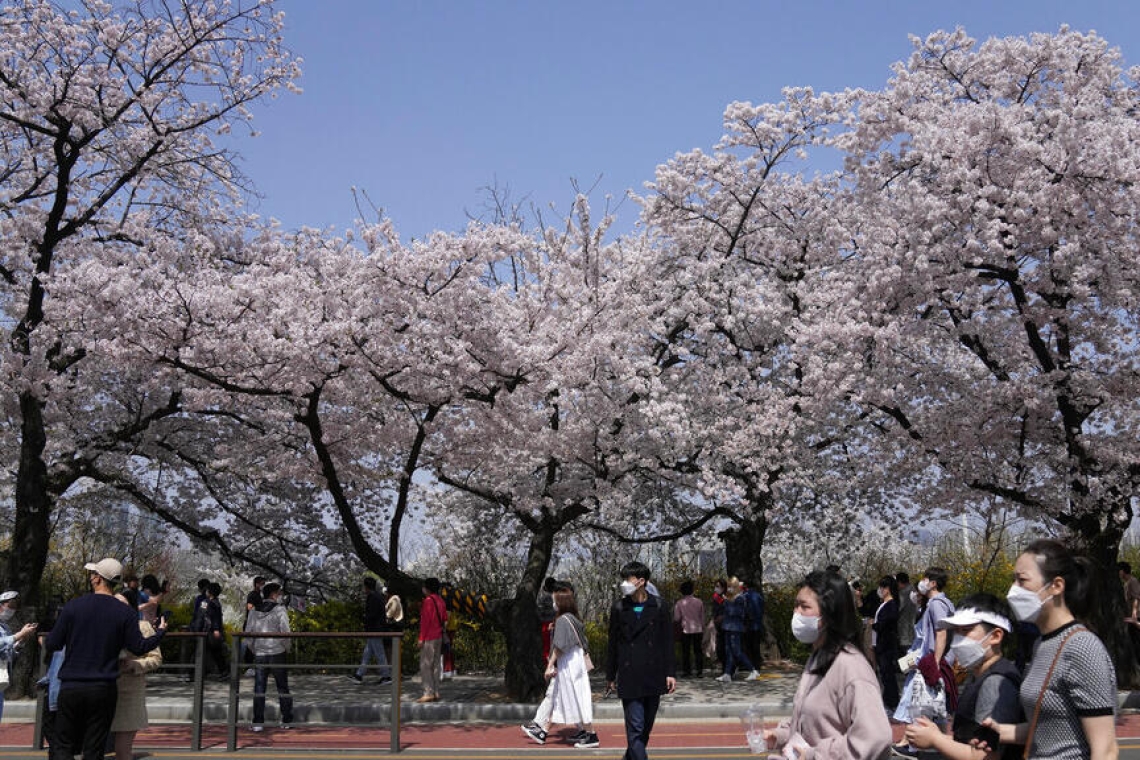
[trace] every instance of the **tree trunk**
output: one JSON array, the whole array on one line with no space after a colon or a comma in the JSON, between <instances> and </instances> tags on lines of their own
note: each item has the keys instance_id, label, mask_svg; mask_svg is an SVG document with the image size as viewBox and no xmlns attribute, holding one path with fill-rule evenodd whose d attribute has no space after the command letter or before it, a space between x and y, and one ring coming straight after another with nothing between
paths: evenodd
<instances>
[{"instance_id":1,"label":"tree trunk","mask_svg":"<svg viewBox=\"0 0 1140 760\"><path fill-rule=\"evenodd\" d=\"M21 619L34 622L39 609L40 585L48 556L52 502L47 485L47 468L43 459L46 437L42 413L44 404L29 391L20 394L20 410L22 419L20 457L17 473L15 493L16 512L8 564L9 587L19 592L22 611ZM18 698L32 693L32 681L38 645L26 646L17 661L11 684L6 693L9 698Z\"/></svg>"},{"instance_id":2,"label":"tree trunk","mask_svg":"<svg viewBox=\"0 0 1140 760\"><path fill-rule=\"evenodd\" d=\"M1076 552L1090 559L1093 567L1092 600L1088 622L1101 639L1115 664L1117 681L1120 688L1137 688L1140 684L1140 674L1127 626L1123 621L1127 614L1125 607L1122 586L1116 566L1120 544L1131 516L1130 504L1125 496L1123 505L1101 505L1096 512L1076 520L1065 521L1071 533L1071 544Z\"/></svg>"},{"instance_id":3,"label":"tree trunk","mask_svg":"<svg viewBox=\"0 0 1140 760\"><path fill-rule=\"evenodd\" d=\"M555 531L545 520L538 532L534 533L529 546L527 564L513 601L508 610L505 631L508 653L505 676L505 687L511 698L519 701L534 702L542 699L546 686L543 674L544 669L540 623L537 610L536 598L550 565Z\"/></svg>"},{"instance_id":4,"label":"tree trunk","mask_svg":"<svg viewBox=\"0 0 1140 760\"><path fill-rule=\"evenodd\" d=\"M726 570L730 576L734 576L757 587L763 583L763 568L762 551L768 526L768 522L762 510L757 510L761 517L751 517L736 525L719 533L724 543L726 560Z\"/></svg>"}]
</instances>

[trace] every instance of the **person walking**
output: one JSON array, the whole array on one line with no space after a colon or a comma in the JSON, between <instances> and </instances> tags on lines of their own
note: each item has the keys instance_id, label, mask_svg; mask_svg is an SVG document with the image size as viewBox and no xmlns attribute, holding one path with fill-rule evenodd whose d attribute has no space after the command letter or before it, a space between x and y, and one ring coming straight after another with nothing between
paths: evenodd
<instances>
[{"instance_id":1,"label":"person walking","mask_svg":"<svg viewBox=\"0 0 1140 760\"><path fill-rule=\"evenodd\" d=\"M11 679L11 666L23 642L35 634L38 626L34 623L28 623L21 627L14 635L10 628L10 623L16 612L17 608L18 592L10 590L0 594L0 718L2 718L4 705L4 693Z\"/></svg>"},{"instance_id":2,"label":"person walking","mask_svg":"<svg viewBox=\"0 0 1140 760\"><path fill-rule=\"evenodd\" d=\"M697 676L703 676L702 636L704 629L704 606L702 601L694 596L694 584L692 580L686 580L680 585L681 598L674 603L673 612L674 623L680 634L682 673L683 677L691 677L694 672L694 663Z\"/></svg>"},{"instance_id":3,"label":"person walking","mask_svg":"<svg viewBox=\"0 0 1140 760\"><path fill-rule=\"evenodd\" d=\"M401 633L404 628L404 612L402 602L399 596L391 591L389 587L383 586L382 593L386 596L385 612L386 630ZM384 648L386 659L394 667L399 667L399 663L394 660L392 652L392 639L384 639Z\"/></svg>"},{"instance_id":4,"label":"person walking","mask_svg":"<svg viewBox=\"0 0 1140 760\"><path fill-rule=\"evenodd\" d=\"M548 693L550 698L549 706L541 704L533 722L522 729L535 743L544 744L547 739L550 723L575 724L579 730L569 739L576 748L595 748L599 746L599 740L593 726L592 699L589 678L589 664L585 628L579 616L574 593L568 589L554 591L552 597L558 614L556 618L551 640L551 653L546 665L545 676L551 683Z\"/></svg>"},{"instance_id":5,"label":"person walking","mask_svg":"<svg viewBox=\"0 0 1140 760\"><path fill-rule=\"evenodd\" d=\"M264 727L266 693L269 675L273 676L278 697L281 729L289 729L293 725L293 701L288 682L288 671L284 666L290 646L290 638L284 638L256 636L249 639L254 653L255 673L252 732L261 732ZM275 582L266 584L263 588L263 602L258 608L250 612L246 627L250 633L271 634L289 633L291 629L287 609L281 602L281 585Z\"/></svg>"},{"instance_id":6,"label":"person walking","mask_svg":"<svg viewBox=\"0 0 1140 760\"><path fill-rule=\"evenodd\" d=\"M898 629L898 636L900 653L909 651L913 643L915 622L917 614L918 592L911 586L909 573L901 570L894 575L898 589L896 596L899 608Z\"/></svg>"},{"instance_id":7,"label":"person walking","mask_svg":"<svg viewBox=\"0 0 1140 760\"><path fill-rule=\"evenodd\" d=\"M50 657L56 651L67 649L59 673L60 687L53 742L50 753L51 760L72 760L75 755L82 753L84 760L103 760L116 706L120 651L125 648L135 655L142 655L158 647L166 630L166 620L160 620L155 635L144 638L141 634L137 612L113 597L114 587L122 573L122 563L112 558L104 558L98 562L85 564L90 593L68 602L63 608L45 643L45 654Z\"/></svg>"},{"instance_id":8,"label":"person walking","mask_svg":"<svg viewBox=\"0 0 1140 760\"><path fill-rule=\"evenodd\" d=\"M911 664L898 705L893 716L896 721L904 723L912 722L910 703L913 693L914 678L925 678L917 663L928 657L933 660L933 671L939 671L942 659L948 650L948 632L939 626L940 622L954 613L955 607L944 592L949 576L944 568L933 566L927 569L917 587L920 609L914 629L915 637L911 647L907 654ZM905 758L914 756L914 752L903 742L893 747L894 753Z\"/></svg>"},{"instance_id":9,"label":"person walking","mask_svg":"<svg viewBox=\"0 0 1140 760\"><path fill-rule=\"evenodd\" d=\"M874 614L872 625L872 646L875 657L876 667L881 685L882 701L887 711L892 714L897 707L899 699L898 681L896 676L898 672L897 661L899 654L898 631L898 613L899 605L896 597L898 592L897 583L892 576L885 576L879 581L877 592L880 602Z\"/></svg>"},{"instance_id":10,"label":"person walking","mask_svg":"<svg viewBox=\"0 0 1140 760\"><path fill-rule=\"evenodd\" d=\"M743 666L750 671L745 680L759 680L760 675L743 649L742 644L746 626L746 616L747 612L746 601L742 592L742 583L734 577L728 581L722 626L724 630L726 651L724 672L715 680L726 683L731 682L738 667Z\"/></svg>"},{"instance_id":11,"label":"person walking","mask_svg":"<svg viewBox=\"0 0 1140 760\"><path fill-rule=\"evenodd\" d=\"M116 760L132 760L134 742L138 731L149 726L146 704L146 674L159 668L163 661L161 649L156 648L140 656L133 655L128 649L120 652L119 667L120 672L117 682L117 699L110 729ZM153 636L155 632L152 622L140 618L137 624L143 638ZM116 594L118 600L130 607L130 601L126 596ZM145 577L142 586L146 588Z\"/></svg>"},{"instance_id":12,"label":"person walking","mask_svg":"<svg viewBox=\"0 0 1140 760\"><path fill-rule=\"evenodd\" d=\"M812 648L793 701L792 715L775 729L764 731L764 737L769 749L782 751L785 758L800 760L815 758L843 758L853 760L872 760L882 757L890 746L891 730L887 717L881 706L878 683L862 647L862 621L849 585L839 574L816 570L805 577L797 593L791 626L794 638Z\"/></svg>"},{"instance_id":13,"label":"person walking","mask_svg":"<svg viewBox=\"0 0 1140 760\"><path fill-rule=\"evenodd\" d=\"M423 690L422 696L415 701L422 703L438 701L441 676L440 664L441 648L448 614L445 602L439 594L440 583L437 578L431 577L424 580L422 587L423 599L421 607L419 641L421 646L420 659L420 673Z\"/></svg>"},{"instance_id":14,"label":"person walking","mask_svg":"<svg viewBox=\"0 0 1140 760\"><path fill-rule=\"evenodd\" d=\"M365 599L363 618L364 632L381 632L386 630L386 607L387 601L377 588L377 579L368 575L363 580L363 588ZM364 676L370 663L375 660L380 674L380 686L391 682L391 673L382 638L367 638L359 668L348 676L359 684L363 683Z\"/></svg>"},{"instance_id":15,"label":"person walking","mask_svg":"<svg viewBox=\"0 0 1140 760\"><path fill-rule=\"evenodd\" d=\"M1012 631L1012 616L1007 602L987 593L978 593L961 600L954 615L944 619L941 624L954 634L949 650L955 655L956 664L970 673L963 686L954 714L952 734L946 734L928 718L920 718L907 728L907 740L914 748L934 750L946 760L1016 760L1022 755L1021 748L1011 744L999 747L994 743L994 731L981 725L986 718L1008 723L1020 723L1024 718L1019 695L1021 676L1015 665L1003 657L1003 644ZM988 743L989 750L981 750L976 745L980 742Z\"/></svg>"},{"instance_id":16,"label":"person walking","mask_svg":"<svg viewBox=\"0 0 1140 760\"><path fill-rule=\"evenodd\" d=\"M606 673L608 688L616 691L623 704L627 749L624 755L625 760L647 760L647 748L662 694L672 694L676 688L672 618L660 597L649 594L646 588L651 573L644 564L634 561L621 567L621 598L616 601L610 611Z\"/></svg>"},{"instance_id":17,"label":"person walking","mask_svg":"<svg viewBox=\"0 0 1140 760\"><path fill-rule=\"evenodd\" d=\"M226 652L223 613L220 600L222 588L218 582L210 582L207 587L205 605L205 617L202 624L207 635L205 644L206 662L204 667L206 674L213 674L217 680L226 681L230 678L226 666Z\"/></svg>"},{"instance_id":18,"label":"person walking","mask_svg":"<svg viewBox=\"0 0 1140 760\"><path fill-rule=\"evenodd\" d=\"M711 597L711 617L715 630L714 648L716 661L720 666L722 673L725 668L725 655L726 651L724 629L723 630L724 608L726 601L727 580L720 578L715 582L713 593Z\"/></svg>"},{"instance_id":19,"label":"person walking","mask_svg":"<svg viewBox=\"0 0 1140 760\"><path fill-rule=\"evenodd\" d=\"M1073 554L1065 545L1050 538L1032 541L1015 562L1015 581L1006 598L1017 619L1035 623L1042 634L1020 688L1020 701L1028 722L1013 723L991 718L982 723L997 732L1000 743L1026 746L1025 758L1115 760L1120 752L1115 729L1117 694L1115 667L1100 639L1082 622L1096 604L1091 561Z\"/></svg>"}]
</instances>

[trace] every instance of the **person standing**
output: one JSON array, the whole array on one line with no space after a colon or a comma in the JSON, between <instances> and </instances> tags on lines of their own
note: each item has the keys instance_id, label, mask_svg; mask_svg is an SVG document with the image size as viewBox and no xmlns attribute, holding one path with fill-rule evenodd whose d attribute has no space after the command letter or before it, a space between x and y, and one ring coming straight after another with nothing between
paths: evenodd
<instances>
[{"instance_id":1,"label":"person standing","mask_svg":"<svg viewBox=\"0 0 1140 760\"><path fill-rule=\"evenodd\" d=\"M421 646L420 659L420 674L424 694L416 701L422 703L439 701L440 697L439 691L441 678L440 663L442 641L448 615L445 602L439 594L440 583L437 578L431 577L424 580L422 587L423 601L421 607L419 641Z\"/></svg>"},{"instance_id":2,"label":"person standing","mask_svg":"<svg viewBox=\"0 0 1140 760\"><path fill-rule=\"evenodd\" d=\"M881 686L883 704L890 714L897 708L899 698L898 682L896 676L898 669L896 662L899 655L898 630L898 602L896 598L898 591L895 579L889 575L883 577L879 582L877 592L880 603L873 616L872 629L872 646Z\"/></svg>"},{"instance_id":3,"label":"person standing","mask_svg":"<svg viewBox=\"0 0 1140 760\"><path fill-rule=\"evenodd\" d=\"M135 655L143 655L159 646L166 627L165 620L160 620L155 635L143 638L137 613L114 597L114 585L122 574L122 564L112 557L84 565L92 593L76 598L65 605L45 644L45 653L49 657L59 649L67 649L59 673L60 687L53 742L50 753L51 760L72 760L74 755L81 754L85 760L103 760L116 706L120 651L125 648Z\"/></svg>"},{"instance_id":4,"label":"person standing","mask_svg":"<svg viewBox=\"0 0 1140 760\"><path fill-rule=\"evenodd\" d=\"M245 613L243 623L243 631L249 631L248 625L251 612L259 608L264 600L262 591L266 583L266 577L256 575L253 579L253 587L246 597L245 604ZM242 643L242 663L248 665L252 664L255 658L252 646L252 640L244 639ZM251 670L246 670L246 677L254 674Z\"/></svg>"},{"instance_id":5,"label":"person standing","mask_svg":"<svg viewBox=\"0 0 1140 760\"><path fill-rule=\"evenodd\" d=\"M673 604L673 619L681 634L681 656L683 677L693 676L693 664L695 663L697 676L703 676L703 655L701 649L701 641L704 628L704 606L700 599L694 596L694 582L686 579L680 586L682 597Z\"/></svg>"},{"instance_id":6,"label":"person standing","mask_svg":"<svg viewBox=\"0 0 1140 760\"><path fill-rule=\"evenodd\" d=\"M291 728L293 720L293 700L288 683L288 671L284 666L290 646L290 638L258 637L249 638L255 659L255 676L252 731L261 732L264 726L266 694L269 675L273 676L277 692L281 717L280 724L283 729ZM280 603L282 586L276 583L268 583L263 586L264 602L250 613L246 629L253 633L289 633L291 629L286 606Z\"/></svg>"},{"instance_id":7,"label":"person standing","mask_svg":"<svg viewBox=\"0 0 1140 760\"><path fill-rule=\"evenodd\" d=\"M1128 625L1129 634L1133 647L1134 656L1140 660L1140 580L1132 575L1130 562L1122 561L1117 563L1118 573L1123 586L1125 605L1125 621Z\"/></svg>"},{"instance_id":8,"label":"person standing","mask_svg":"<svg viewBox=\"0 0 1140 760\"><path fill-rule=\"evenodd\" d=\"M711 616L715 631L715 658L723 672L725 665L725 639L723 626L725 598L727 587L727 580L720 578L715 582L711 602Z\"/></svg>"},{"instance_id":9,"label":"person standing","mask_svg":"<svg viewBox=\"0 0 1140 760\"><path fill-rule=\"evenodd\" d=\"M676 687L672 619L662 600L645 590L651 573L643 563L633 561L620 568L621 596L610 610L606 675L609 690L616 689L623 706L627 747L624 760L647 760L647 747L662 695L674 692Z\"/></svg>"},{"instance_id":10,"label":"person standing","mask_svg":"<svg viewBox=\"0 0 1140 760\"><path fill-rule=\"evenodd\" d=\"M745 622L746 626L743 642L745 651L757 670L763 663L763 646L765 635L765 601L762 591L750 580L745 580L743 596L745 600L746 614Z\"/></svg>"},{"instance_id":11,"label":"person standing","mask_svg":"<svg viewBox=\"0 0 1140 760\"><path fill-rule=\"evenodd\" d=\"M400 597L391 591L389 587L383 586L382 591L386 598L385 610L386 630L393 632L402 633L404 626L404 614L403 607ZM388 662L397 668L400 664L394 661L392 651L392 639L384 639L384 645L385 655Z\"/></svg>"},{"instance_id":12,"label":"person standing","mask_svg":"<svg viewBox=\"0 0 1140 760\"><path fill-rule=\"evenodd\" d=\"M0 667L4 671L0 674L3 678L3 682L0 686L0 718L2 718L4 703L4 693L11 678L11 665L15 658L22 643L34 634L37 628L35 623L27 623L17 632L13 635L9 625L16 611L18 592L14 591L5 591L0 597Z\"/></svg>"},{"instance_id":13,"label":"person standing","mask_svg":"<svg viewBox=\"0 0 1140 760\"><path fill-rule=\"evenodd\" d=\"M365 596L363 619L364 632L381 632L386 630L386 605L387 601L377 589L377 579L368 575L363 580L363 589ZM370 663L375 660L380 673L380 686L391 682L390 670L384 648L384 640L380 638L367 638L359 668L349 676L358 683L362 683Z\"/></svg>"},{"instance_id":14,"label":"person standing","mask_svg":"<svg viewBox=\"0 0 1140 760\"><path fill-rule=\"evenodd\" d=\"M228 679L223 612L220 600L222 588L218 582L210 582L207 588L205 622L207 635L206 642L207 663L205 667L207 674L212 672L218 680L224 681Z\"/></svg>"},{"instance_id":15,"label":"person standing","mask_svg":"<svg viewBox=\"0 0 1140 760\"><path fill-rule=\"evenodd\" d=\"M145 696L146 688L146 674L160 668L163 659L160 647L139 656L134 656L128 650L120 653L120 672L117 684L118 694L111 729L116 760L132 760L134 741L138 731L148 727L148 719ZM138 624L142 637L148 637L154 634L155 630L151 621L140 618ZM124 595L115 595L122 602L130 606L130 599ZM145 594L145 577L142 586Z\"/></svg>"},{"instance_id":16,"label":"person standing","mask_svg":"<svg viewBox=\"0 0 1140 760\"><path fill-rule=\"evenodd\" d=\"M748 669L749 673L745 680L759 680L760 675L743 649L743 639L746 628L746 601L743 594L743 586L737 578L733 577L728 582L726 600L724 606L723 628L725 633L725 664L724 671L716 680L727 683L732 681L738 668L742 666Z\"/></svg>"}]
</instances>

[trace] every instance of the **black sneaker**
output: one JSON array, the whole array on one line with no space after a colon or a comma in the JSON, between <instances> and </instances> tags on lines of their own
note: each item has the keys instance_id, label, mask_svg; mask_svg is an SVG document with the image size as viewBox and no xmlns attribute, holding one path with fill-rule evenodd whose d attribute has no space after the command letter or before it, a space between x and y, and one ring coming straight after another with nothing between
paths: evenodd
<instances>
[{"instance_id":1,"label":"black sneaker","mask_svg":"<svg viewBox=\"0 0 1140 760\"><path fill-rule=\"evenodd\" d=\"M583 729L579 729L569 736L566 740L571 745L575 744L580 741L585 737L589 735L589 733Z\"/></svg>"},{"instance_id":2,"label":"black sneaker","mask_svg":"<svg viewBox=\"0 0 1140 760\"><path fill-rule=\"evenodd\" d=\"M547 736L547 732L539 727L535 724L522 726L522 732L535 742L541 745L545 744Z\"/></svg>"},{"instance_id":3,"label":"black sneaker","mask_svg":"<svg viewBox=\"0 0 1140 760\"><path fill-rule=\"evenodd\" d=\"M577 748L596 748L600 746L600 742L596 733L586 733L582 738L573 745Z\"/></svg>"},{"instance_id":4,"label":"black sneaker","mask_svg":"<svg viewBox=\"0 0 1140 760\"><path fill-rule=\"evenodd\" d=\"M378 682L378 685L382 686L392 684L392 677L381 677Z\"/></svg>"},{"instance_id":5,"label":"black sneaker","mask_svg":"<svg viewBox=\"0 0 1140 760\"><path fill-rule=\"evenodd\" d=\"M363 684L363 677L355 673L352 673L348 675L349 678L359 684Z\"/></svg>"}]
</instances>

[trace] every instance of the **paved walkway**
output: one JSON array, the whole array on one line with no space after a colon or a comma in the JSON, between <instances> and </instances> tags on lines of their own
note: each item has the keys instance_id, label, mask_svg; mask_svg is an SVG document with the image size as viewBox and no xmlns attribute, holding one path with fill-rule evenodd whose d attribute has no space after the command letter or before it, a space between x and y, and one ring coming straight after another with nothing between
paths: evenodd
<instances>
[{"instance_id":1,"label":"paved walkway","mask_svg":"<svg viewBox=\"0 0 1140 760\"><path fill-rule=\"evenodd\" d=\"M760 681L736 681L726 685L710 677L680 679L677 691L662 698L661 719L737 719L742 711L754 703L771 715L789 715L800 670L795 668L766 668ZM506 694L501 676L462 675L442 682L440 702L424 704L414 702L420 693L418 678L406 678L401 685L401 718L403 723L437 722L521 722L533 716L536 705L513 703ZM370 676L362 685L349 679L346 672L338 675L313 675L300 672L290 673L290 690L294 696L295 721L306 724L345 724L386 723L390 714L391 687ZM161 672L148 676L148 712L152 722L179 722L191 720L192 687L175 674ZM211 680L205 684L203 719L205 723L226 722L230 684ZM621 721L621 704L615 695L605 695L603 677L592 677L595 715L598 721ZM4 721L25 722L34 720L35 702L30 700L10 700L4 706ZM250 721L253 678L241 678L239 708L242 722ZM276 719L275 689L270 678L267 700L267 718Z\"/></svg>"}]
</instances>

